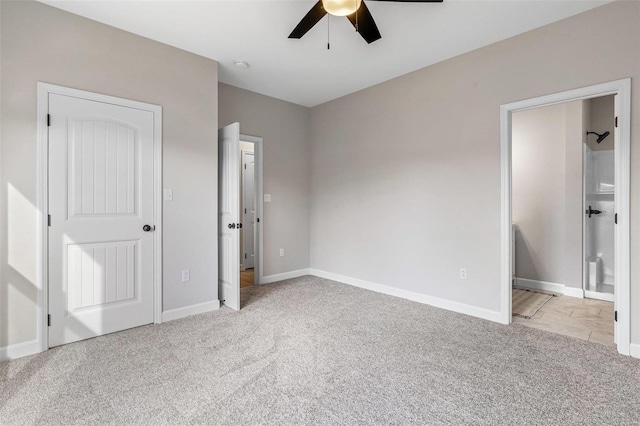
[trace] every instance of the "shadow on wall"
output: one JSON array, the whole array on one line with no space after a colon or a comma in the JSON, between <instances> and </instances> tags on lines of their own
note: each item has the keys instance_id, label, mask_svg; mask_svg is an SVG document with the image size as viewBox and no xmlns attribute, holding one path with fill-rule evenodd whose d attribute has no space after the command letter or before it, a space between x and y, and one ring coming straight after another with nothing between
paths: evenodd
<instances>
[{"instance_id":1,"label":"shadow on wall","mask_svg":"<svg viewBox=\"0 0 640 426\"><path fill-rule=\"evenodd\" d=\"M2 254L2 275L0 285L0 346L6 346L36 339L36 311L38 292L36 281L37 265L34 245L37 233L37 210L34 204L29 200L13 185L9 183L6 188L4 206L6 210L3 215L6 221L2 224L5 231L3 235L4 250Z\"/></svg>"},{"instance_id":2,"label":"shadow on wall","mask_svg":"<svg viewBox=\"0 0 640 426\"><path fill-rule=\"evenodd\" d=\"M35 241L37 221L37 209L14 185L8 184L3 195L3 218L2 229L3 247L1 260L0 293L0 347L34 340L37 336L29 334L35 330L38 292L36 285L36 253L28 246ZM6 364L0 367L0 383L20 377L21 383L11 387L15 393L9 394L6 387L0 391L0 407L4 406L21 386L37 373L44 364L33 358L17 371L11 371ZM22 374L25 370L29 374Z\"/></svg>"},{"instance_id":3,"label":"shadow on wall","mask_svg":"<svg viewBox=\"0 0 640 426\"><path fill-rule=\"evenodd\" d=\"M544 272L543 262L530 245L529 246L523 234L517 226L515 228L515 246L514 255L516 260L515 265L515 274L516 278L531 279L542 276ZM541 265L543 267L538 267L537 265Z\"/></svg>"}]
</instances>

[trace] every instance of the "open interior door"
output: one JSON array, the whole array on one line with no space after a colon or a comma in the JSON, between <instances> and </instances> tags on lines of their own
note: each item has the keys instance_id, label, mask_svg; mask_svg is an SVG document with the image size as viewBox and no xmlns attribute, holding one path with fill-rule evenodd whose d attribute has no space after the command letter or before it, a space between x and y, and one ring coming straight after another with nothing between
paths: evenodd
<instances>
[{"instance_id":1,"label":"open interior door","mask_svg":"<svg viewBox=\"0 0 640 426\"><path fill-rule=\"evenodd\" d=\"M239 147L239 123L235 122L219 130L218 147L218 169L219 177L218 181L219 211L218 227L219 231L218 241L219 247L219 277L218 281L219 291L219 298L222 303L235 310L240 310L240 270L239 247L239 230L242 226L239 220L239 180L240 176Z\"/></svg>"}]
</instances>

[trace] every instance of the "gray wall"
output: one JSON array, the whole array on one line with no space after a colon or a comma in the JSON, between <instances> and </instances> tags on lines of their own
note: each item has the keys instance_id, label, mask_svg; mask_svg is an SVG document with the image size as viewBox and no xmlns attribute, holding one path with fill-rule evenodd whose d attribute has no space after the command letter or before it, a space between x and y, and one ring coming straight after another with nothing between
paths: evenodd
<instances>
[{"instance_id":1,"label":"gray wall","mask_svg":"<svg viewBox=\"0 0 640 426\"><path fill-rule=\"evenodd\" d=\"M517 113L513 115L513 129L512 198L513 220L517 227L515 252L516 256L516 275L521 278L558 283L564 283L565 215L565 147L566 109L564 104Z\"/></svg>"},{"instance_id":2,"label":"gray wall","mask_svg":"<svg viewBox=\"0 0 640 426\"><path fill-rule=\"evenodd\" d=\"M219 84L219 122L221 127L237 121L243 134L262 137L264 141L264 193L272 194L272 203L264 203L264 276L309 268L309 161L310 156L309 139L309 108L286 102L224 84ZM285 248L285 257L279 257L279 248Z\"/></svg>"},{"instance_id":3,"label":"gray wall","mask_svg":"<svg viewBox=\"0 0 640 426\"><path fill-rule=\"evenodd\" d=\"M516 225L516 274L518 278L556 283L578 288L582 288L582 227L583 213L582 209L583 127L583 101L578 101L514 113L512 125L512 209L513 220Z\"/></svg>"},{"instance_id":4,"label":"gray wall","mask_svg":"<svg viewBox=\"0 0 640 426\"><path fill-rule=\"evenodd\" d=\"M2 104L0 223L0 346L34 339L36 331L35 279L36 273L36 83L40 81L159 105L163 107L164 186L174 190L174 201L164 204L164 289L163 302L165 310L217 299L217 227L215 217L217 206L217 63L213 61L38 3L27 1L2 1L1 51L2 73L1 80ZM180 270L191 268L191 282L180 283Z\"/></svg>"},{"instance_id":5,"label":"gray wall","mask_svg":"<svg viewBox=\"0 0 640 426\"><path fill-rule=\"evenodd\" d=\"M640 106L640 1L618 1L593 10L460 56L316 107L311 110L311 267L392 286L496 311L500 309L500 177L499 108L501 104L628 77L633 77L632 109L637 112ZM632 133L631 208L631 259L640 257L640 132ZM640 262L632 262L632 334L634 342L640 342ZM457 270L462 267L468 268L468 280L459 280ZM640 120L635 112L631 129L640 129Z\"/></svg>"}]
</instances>

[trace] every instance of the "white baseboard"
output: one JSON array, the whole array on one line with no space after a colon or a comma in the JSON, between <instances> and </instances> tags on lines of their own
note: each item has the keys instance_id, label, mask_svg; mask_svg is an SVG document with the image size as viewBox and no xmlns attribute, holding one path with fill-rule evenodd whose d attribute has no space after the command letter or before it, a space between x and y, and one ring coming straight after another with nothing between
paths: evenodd
<instances>
[{"instance_id":1,"label":"white baseboard","mask_svg":"<svg viewBox=\"0 0 640 426\"><path fill-rule=\"evenodd\" d=\"M616 295L607 293L599 292L585 291L585 298L588 298L600 300L611 302L615 302L615 296Z\"/></svg>"},{"instance_id":2,"label":"white baseboard","mask_svg":"<svg viewBox=\"0 0 640 426\"><path fill-rule=\"evenodd\" d=\"M295 270L293 271L277 274L267 276L263 276L261 284L266 284L280 281L299 277L311 274L310 271L307 267L306 269Z\"/></svg>"},{"instance_id":3,"label":"white baseboard","mask_svg":"<svg viewBox=\"0 0 640 426\"><path fill-rule=\"evenodd\" d=\"M640 344L632 344L634 343L630 344L630 356L636 358L640 358Z\"/></svg>"},{"instance_id":4,"label":"white baseboard","mask_svg":"<svg viewBox=\"0 0 640 426\"><path fill-rule=\"evenodd\" d=\"M182 318L189 316L208 312L220 309L220 300L215 300L213 301L207 302L164 311L162 314L162 322L170 321Z\"/></svg>"},{"instance_id":5,"label":"white baseboard","mask_svg":"<svg viewBox=\"0 0 640 426\"><path fill-rule=\"evenodd\" d=\"M367 281L328 272L315 269L310 269L310 274L316 276L376 292L406 299L420 303L468 315L499 323L501 322L501 313L498 311L494 311L469 305L462 303L439 298L427 295Z\"/></svg>"},{"instance_id":6,"label":"white baseboard","mask_svg":"<svg viewBox=\"0 0 640 426\"><path fill-rule=\"evenodd\" d=\"M563 290L563 294L569 297L580 298L584 298L584 290L580 288L571 287L565 286Z\"/></svg>"},{"instance_id":7,"label":"white baseboard","mask_svg":"<svg viewBox=\"0 0 640 426\"><path fill-rule=\"evenodd\" d=\"M0 347L0 362L19 358L31 355L42 352L40 342L36 340L29 341L15 344L7 345L9 346Z\"/></svg>"},{"instance_id":8,"label":"white baseboard","mask_svg":"<svg viewBox=\"0 0 640 426\"><path fill-rule=\"evenodd\" d=\"M533 280L522 278L516 278L516 285L522 287L546 291L562 294L569 297L580 298L584 298L584 290L580 288L569 287L563 284L541 281L537 280Z\"/></svg>"}]
</instances>

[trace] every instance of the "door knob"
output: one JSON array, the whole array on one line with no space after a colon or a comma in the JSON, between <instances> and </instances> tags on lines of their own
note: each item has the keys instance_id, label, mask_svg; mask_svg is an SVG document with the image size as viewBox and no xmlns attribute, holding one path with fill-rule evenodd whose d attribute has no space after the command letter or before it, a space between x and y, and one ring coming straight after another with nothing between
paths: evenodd
<instances>
[{"instance_id":1,"label":"door knob","mask_svg":"<svg viewBox=\"0 0 640 426\"><path fill-rule=\"evenodd\" d=\"M232 224L228 224L228 228L230 229L234 229L236 228L236 224L234 223L230 223Z\"/></svg>"},{"instance_id":2,"label":"door knob","mask_svg":"<svg viewBox=\"0 0 640 426\"><path fill-rule=\"evenodd\" d=\"M149 232L153 230L152 226L151 226L147 224L143 226L143 231L145 232Z\"/></svg>"},{"instance_id":3,"label":"door knob","mask_svg":"<svg viewBox=\"0 0 640 426\"><path fill-rule=\"evenodd\" d=\"M584 212L589 215L588 216L590 219L592 215L596 215L604 213L600 210L593 210L590 205L589 208Z\"/></svg>"}]
</instances>

